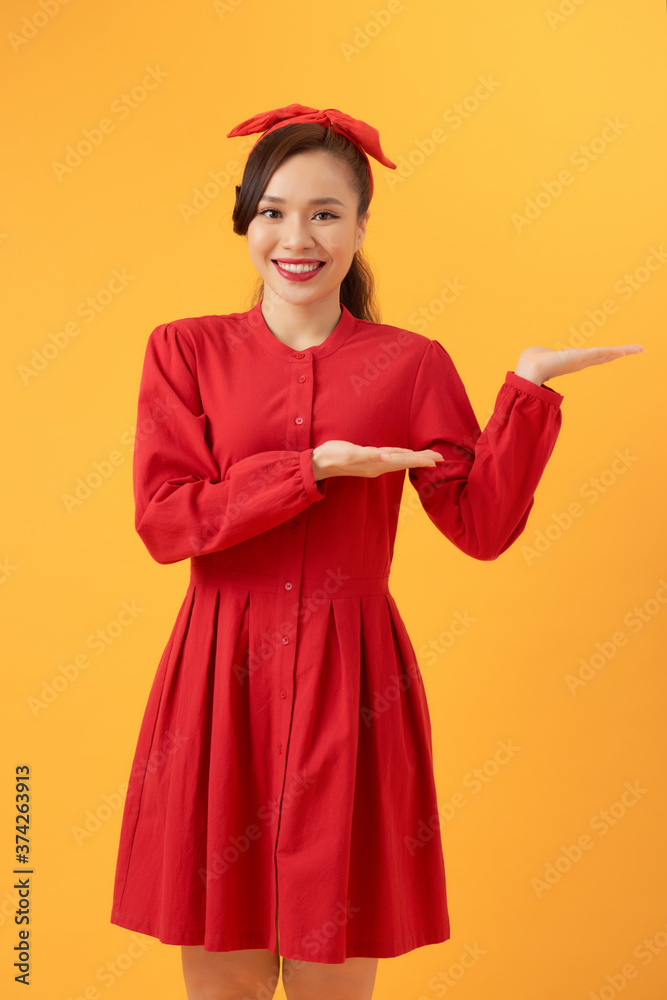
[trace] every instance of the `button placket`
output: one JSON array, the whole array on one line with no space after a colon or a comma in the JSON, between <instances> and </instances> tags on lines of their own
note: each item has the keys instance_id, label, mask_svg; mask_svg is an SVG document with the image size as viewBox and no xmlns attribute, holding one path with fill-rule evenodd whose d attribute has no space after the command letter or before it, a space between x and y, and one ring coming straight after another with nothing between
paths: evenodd
<instances>
[{"instance_id":1,"label":"button placket","mask_svg":"<svg viewBox=\"0 0 667 1000\"><path fill-rule=\"evenodd\" d=\"M307 511L284 524L281 549L278 617L276 623L277 632L280 637L276 660L276 670L274 678L276 735L275 752L286 757L293 715L292 706L295 684L296 654L297 650L296 636L299 624L299 598L302 574ZM285 449L293 451L304 451L310 446L313 393L313 355L309 352L295 352L288 358L289 388L287 403ZM286 775L286 759L283 779Z\"/></svg>"},{"instance_id":2,"label":"button placket","mask_svg":"<svg viewBox=\"0 0 667 1000\"><path fill-rule=\"evenodd\" d=\"M275 735L275 759L283 762L276 777L279 788L279 806L274 848L277 900L280 896L279 845L284 791L287 783L288 751L292 725L298 629L307 511L285 524L282 534L276 607L278 616L275 623L281 638L274 659L274 674L271 681L276 697L271 699L273 731ZM310 446L313 393L313 352L296 352L288 359L289 387L285 424L286 428L285 449L289 451L304 451Z\"/></svg>"}]
</instances>

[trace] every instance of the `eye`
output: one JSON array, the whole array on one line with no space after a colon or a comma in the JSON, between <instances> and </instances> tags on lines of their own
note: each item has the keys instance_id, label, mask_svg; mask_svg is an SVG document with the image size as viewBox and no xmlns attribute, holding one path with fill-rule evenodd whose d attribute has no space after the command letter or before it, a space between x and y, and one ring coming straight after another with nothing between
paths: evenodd
<instances>
[{"instance_id":1,"label":"eye","mask_svg":"<svg viewBox=\"0 0 667 1000\"><path fill-rule=\"evenodd\" d=\"M259 211L257 214L263 216L272 221L274 217L266 214L267 213L274 213L274 215L281 215L280 211L276 209L267 208ZM314 214L317 216L328 216L333 219L339 218L339 216L327 210L323 210Z\"/></svg>"}]
</instances>

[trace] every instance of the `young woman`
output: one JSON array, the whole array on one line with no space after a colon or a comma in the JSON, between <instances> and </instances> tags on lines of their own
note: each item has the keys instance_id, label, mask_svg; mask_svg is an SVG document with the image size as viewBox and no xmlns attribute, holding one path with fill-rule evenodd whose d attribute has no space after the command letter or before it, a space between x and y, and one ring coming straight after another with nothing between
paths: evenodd
<instances>
[{"instance_id":1,"label":"young woman","mask_svg":"<svg viewBox=\"0 0 667 1000\"><path fill-rule=\"evenodd\" d=\"M248 157L233 213L234 231L244 236L262 285L249 311L164 322L149 336L140 387L134 463L136 529L152 557L163 565L190 558L190 582L153 682L141 727L122 821L111 922L180 946L188 998L271 998L281 973L289 1000L368 1000L379 960L450 938L428 706L417 658L388 584L405 474L438 531L477 560L496 559L524 530L535 492L559 432L561 395L543 383L554 377L642 350L639 345L559 351L529 346L501 384L493 414L482 434L453 362L438 340L378 322L371 274L361 254L374 184L367 152L389 168L375 129L334 109L322 111L295 104L247 120L228 135L263 133Z\"/></svg>"}]
</instances>

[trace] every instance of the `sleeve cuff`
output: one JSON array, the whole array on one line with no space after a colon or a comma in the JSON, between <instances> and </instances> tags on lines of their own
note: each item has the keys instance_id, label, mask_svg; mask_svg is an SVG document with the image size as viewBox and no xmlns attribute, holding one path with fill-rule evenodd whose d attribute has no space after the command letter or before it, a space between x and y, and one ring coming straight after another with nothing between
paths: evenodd
<instances>
[{"instance_id":1,"label":"sleeve cuff","mask_svg":"<svg viewBox=\"0 0 667 1000\"><path fill-rule=\"evenodd\" d=\"M559 408L564 397L559 393L548 386L543 384L538 386L537 384L521 376L516 375L513 371L506 372L505 384L514 389L518 390Z\"/></svg>"},{"instance_id":2,"label":"sleeve cuff","mask_svg":"<svg viewBox=\"0 0 667 1000\"><path fill-rule=\"evenodd\" d=\"M327 479L321 480L319 486L314 477L312 462L312 453L315 448L310 448L300 453L300 464L305 490L310 500L314 501L323 499L326 494L326 489Z\"/></svg>"}]
</instances>

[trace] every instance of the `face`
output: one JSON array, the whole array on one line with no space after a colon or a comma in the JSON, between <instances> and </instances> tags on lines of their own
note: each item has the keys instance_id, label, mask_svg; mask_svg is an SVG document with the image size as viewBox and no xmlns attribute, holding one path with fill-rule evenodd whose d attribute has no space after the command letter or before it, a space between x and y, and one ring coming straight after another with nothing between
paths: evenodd
<instances>
[{"instance_id":1,"label":"face","mask_svg":"<svg viewBox=\"0 0 667 1000\"><path fill-rule=\"evenodd\" d=\"M351 265L354 254L363 244L369 212L357 220L357 196L350 185L345 166L334 157L321 151L309 151L292 155L271 176L247 232L249 253L253 264L264 281L264 297L276 298L295 304L311 303L333 297L338 302L340 286ZM320 265L312 274L304 269L299 273L280 271L275 259L286 261L313 261Z\"/></svg>"}]
</instances>

